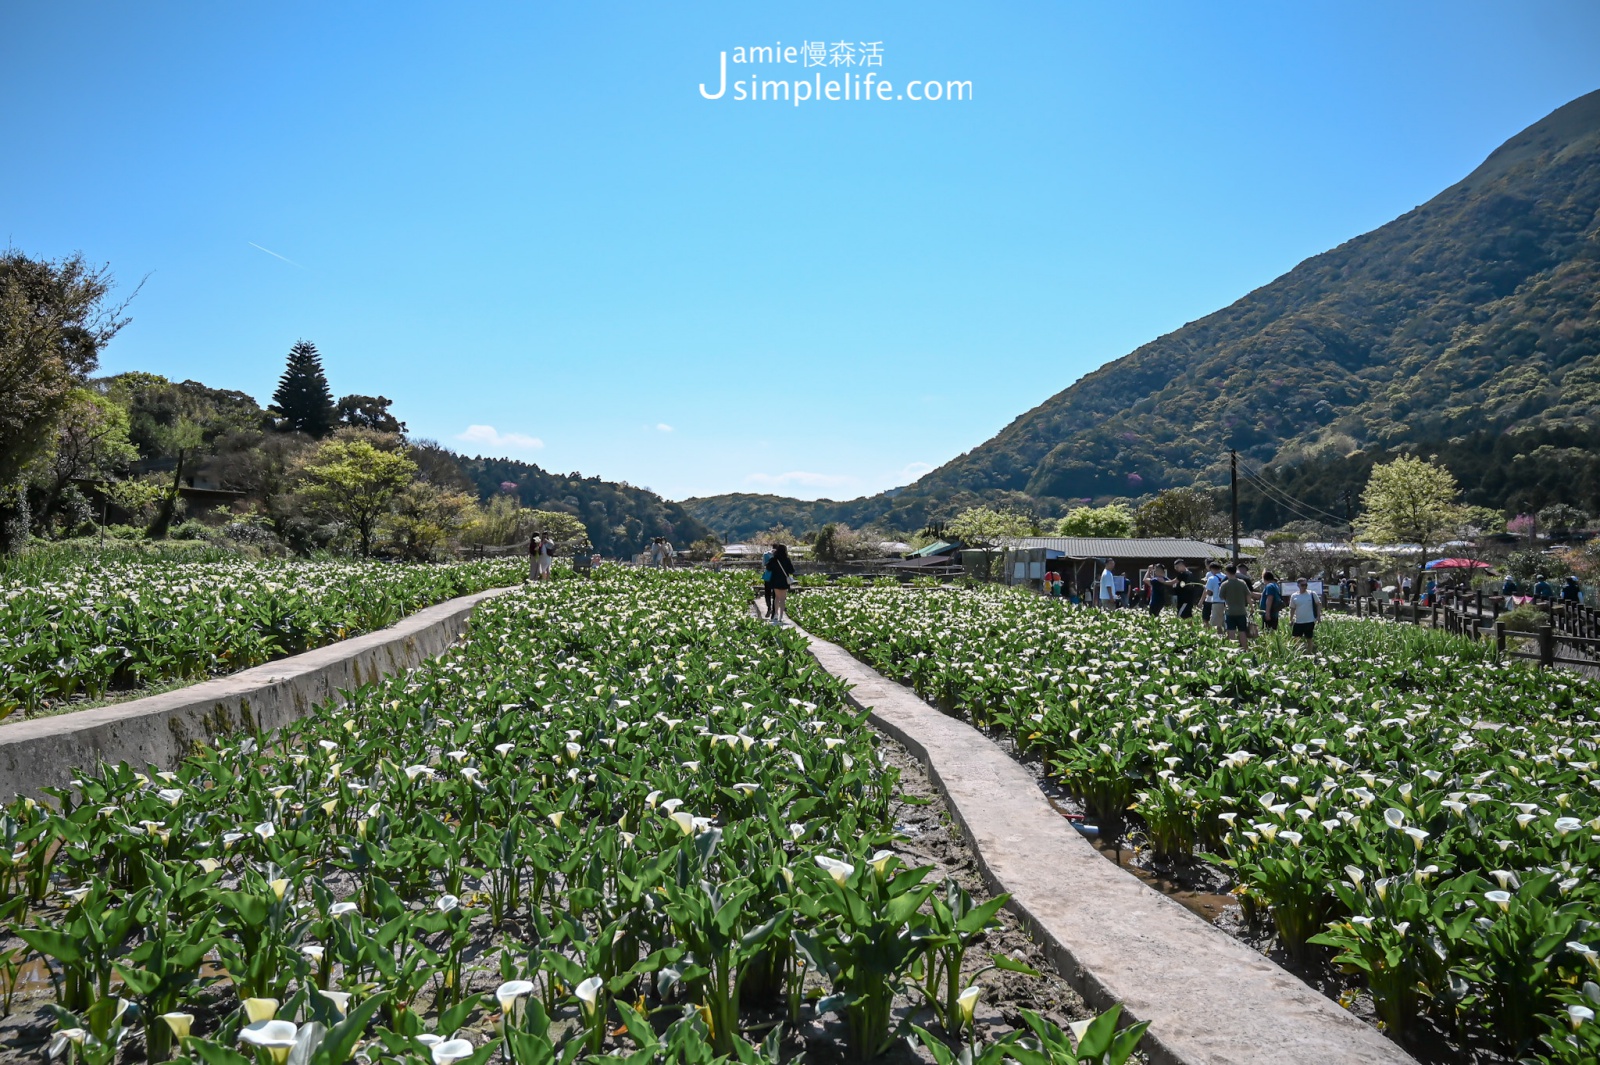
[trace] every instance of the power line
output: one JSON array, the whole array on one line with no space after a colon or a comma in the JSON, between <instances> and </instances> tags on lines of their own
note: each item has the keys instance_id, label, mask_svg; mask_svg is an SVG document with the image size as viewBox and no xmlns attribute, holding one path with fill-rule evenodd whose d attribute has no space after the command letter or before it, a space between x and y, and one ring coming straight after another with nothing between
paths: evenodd
<instances>
[{"instance_id":1,"label":"power line","mask_svg":"<svg viewBox=\"0 0 1600 1065\"><path fill-rule=\"evenodd\" d=\"M1295 517L1320 524L1330 521L1340 526L1348 524L1345 520L1297 499L1275 487L1260 477L1246 474L1248 481L1258 489L1268 501L1275 503Z\"/></svg>"},{"instance_id":2,"label":"power line","mask_svg":"<svg viewBox=\"0 0 1600 1065\"><path fill-rule=\"evenodd\" d=\"M1271 484L1259 471L1250 469L1247 464L1243 469L1247 478L1270 499L1306 520L1321 522L1330 520L1341 527L1348 524L1347 519L1338 516L1290 495L1286 491Z\"/></svg>"}]
</instances>

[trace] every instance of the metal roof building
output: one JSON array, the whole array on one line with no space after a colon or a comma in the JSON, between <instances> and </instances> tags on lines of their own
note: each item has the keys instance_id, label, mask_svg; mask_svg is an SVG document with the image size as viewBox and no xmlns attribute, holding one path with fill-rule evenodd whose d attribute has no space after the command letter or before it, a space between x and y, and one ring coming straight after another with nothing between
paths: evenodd
<instances>
[{"instance_id":1,"label":"metal roof building","mask_svg":"<svg viewBox=\"0 0 1600 1065\"><path fill-rule=\"evenodd\" d=\"M1231 556L1231 549L1200 541L1184 539L1057 537L1000 538L995 545L1014 550L1044 550L1046 559L1096 560L1109 558L1129 562L1170 562L1179 558L1191 561L1228 560Z\"/></svg>"}]
</instances>

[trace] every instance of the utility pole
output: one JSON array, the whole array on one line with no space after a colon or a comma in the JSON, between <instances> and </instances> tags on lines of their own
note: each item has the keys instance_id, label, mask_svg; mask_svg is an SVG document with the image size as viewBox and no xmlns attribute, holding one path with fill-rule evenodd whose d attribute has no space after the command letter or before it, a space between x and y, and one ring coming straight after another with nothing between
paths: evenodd
<instances>
[{"instance_id":1,"label":"utility pole","mask_svg":"<svg viewBox=\"0 0 1600 1065\"><path fill-rule=\"evenodd\" d=\"M1231 507L1232 561L1237 565L1239 558L1239 522L1238 499L1238 463L1236 450L1230 450L1231 488Z\"/></svg>"}]
</instances>

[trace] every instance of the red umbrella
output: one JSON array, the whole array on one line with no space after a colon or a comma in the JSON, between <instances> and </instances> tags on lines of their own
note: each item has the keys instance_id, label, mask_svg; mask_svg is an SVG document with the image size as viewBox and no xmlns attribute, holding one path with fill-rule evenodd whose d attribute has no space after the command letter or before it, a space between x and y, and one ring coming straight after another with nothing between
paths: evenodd
<instances>
[{"instance_id":1,"label":"red umbrella","mask_svg":"<svg viewBox=\"0 0 1600 1065\"><path fill-rule=\"evenodd\" d=\"M1490 569L1491 567L1485 562L1461 558L1443 558L1430 561L1425 565L1428 570L1440 569Z\"/></svg>"}]
</instances>

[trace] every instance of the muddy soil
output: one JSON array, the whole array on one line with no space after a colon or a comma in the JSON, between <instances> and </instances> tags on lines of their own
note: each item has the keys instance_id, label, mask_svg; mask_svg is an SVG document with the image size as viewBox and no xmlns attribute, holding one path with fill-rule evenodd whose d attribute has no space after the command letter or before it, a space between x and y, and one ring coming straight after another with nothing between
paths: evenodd
<instances>
[{"instance_id":1,"label":"muddy soil","mask_svg":"<svg viewBox=\"0 0 1600 1065\"><path fill-rule=\"evenodd\" d=\"M1248 921L1233 892L1236 883L1229 870L1196 856L1180 861L1157 858L1147 846L1143 829L1136 815L1129 815L1121 825L1103 824L1082 803L1049 777L1039 757L1022 753L1009 733L999 729L979 730L1028 770L1054 809L1081 829L1102 856L1268 958L1356 1016L1382 1030L1370 993L1359 976L1342 973L1332 962L1332 951L1312 946L1305 957L1293 957L1280 945L1268 916L1258 915L1256 921ZM1514 1059L1484 1043L1481 1033L1443 1031L1425 1017L1417 1017L1415 1030L1403 1045L1423 1065L1509 1065ZM928 701L946 714L953 711ZM965 714L952 714L972 724Z\"/></svg>"},{"instance_id":2,"label":"muddy soil","mask_svg":"<svg viewBox=\"0 0 1600 1065\"><path fill-rule=\"evenodd\" d=\"M1043 950L1009 912L1000 911L998 927L968 950L963 969L966 984L974 979L983 989L975 1014L981 1038L992 1040L1024 1026L1020 1010L1032 1009L1060 1026L1095 1015L1054 971ZM892 812L899 838L893 848L909 866L933 865L930 879L939 883L950 876L980 903L992 897L983 884L973 854L950 819L946 807L916 761L897 743L880 737L886 765L900 774L899 801ZM0 1018L0 1062L44 1061L48 1040L57 1025L47 1006L54 996L47 967L36 959L23 963L15 979L15 994L8 1014ZM817 1017L808 1003L798 1024L785 1026L785 1057L812 1065L833 1065L847 1060L842 1019L834 1015ZM478 921L464 979L467 991L491 994L500 981L495 952L499 943L521 937L515 921L496 931L485 916ZM196 1015L196 1033L213 1033L239 1002L226 978L205 989L188 1009ZM934 1013L916 994L896 998L896 1017L938 1032ZM889 1065L931 1065L933 1059L926 1049L901 1039L879 1060ZM494 1039L492 994L489 1008L471 1019L461 1034L479 1045ZM749 1038L757 1039L785 1017L746 1012ZM146 1060L142 1037L136 1032L125 1041L118 1062L130 1064ZM1004 954L1039 971L1039 977L990 968L994 954ZM345 883L346 874L335 872L327 882L336 897L351 893L354 884ZM0 964L9 950L28 953L17 938L0 933ZM577 1018L570 1010L556 1018L557 1031L573 1028ZM426 1015L435 990L429 987L417 998ZM607 1049L632 1047L626 1037L608 1039ZM0 995L9 987L6 973L0 969ZM820 981L812 977L814 996L825 993Z\"/></svg>"}]
</instances>

